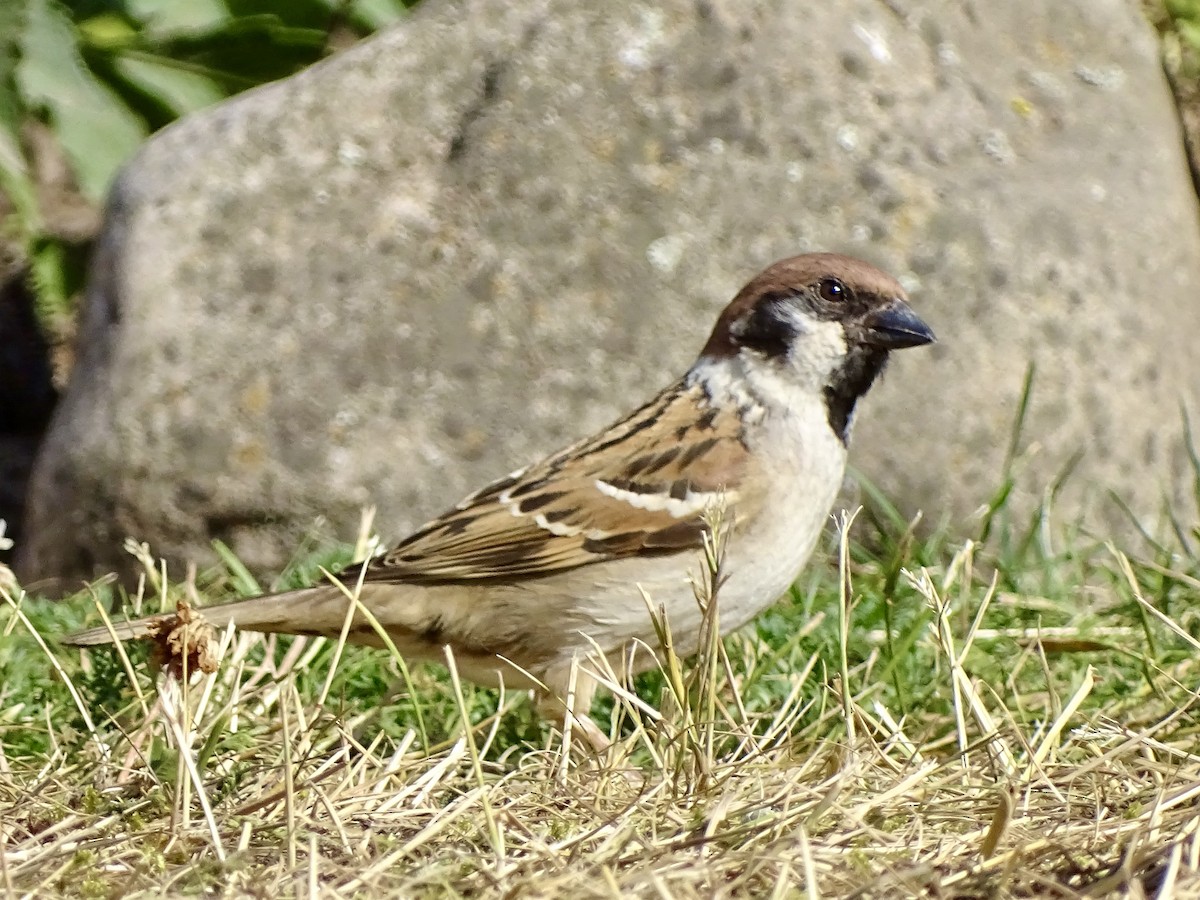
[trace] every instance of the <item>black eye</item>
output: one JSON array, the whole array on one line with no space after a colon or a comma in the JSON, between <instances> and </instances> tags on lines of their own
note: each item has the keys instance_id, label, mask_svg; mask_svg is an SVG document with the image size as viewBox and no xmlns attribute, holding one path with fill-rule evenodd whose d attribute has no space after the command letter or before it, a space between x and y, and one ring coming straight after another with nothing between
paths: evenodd
<instances>
[{"instance_id":1,"label":"black eye","mask_svg":"<svg viewBox=\"0 0 1200 900\"><path fill-rule=\"evenodd\" d=\"M828 302L835 303L843 302L851 297L850 292L841 281L834 278L825 278L818 285L818 292L821 298Z\"/></svg>"}]
</instances>

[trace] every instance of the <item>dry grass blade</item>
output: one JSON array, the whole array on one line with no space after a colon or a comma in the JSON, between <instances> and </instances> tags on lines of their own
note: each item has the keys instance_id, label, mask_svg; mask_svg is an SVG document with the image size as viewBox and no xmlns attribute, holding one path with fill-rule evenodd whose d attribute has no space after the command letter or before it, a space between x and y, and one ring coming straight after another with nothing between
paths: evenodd
<instances>
[{"instance_id":1,"label":"dry grass blade","mask_svg":"<svg viewBox=\"0 0 1200 900\"><path fill-rule=\"evenodd\" d=\"M834 551L839 577L771 612L760 626L770 646L751 633L720 642L721 539L711 544L696 592L706 627L696 659L679 659L668 619L646 598L660 631L659 671L631 686L599 652L579 661L578 676L594 678L615 696L594 714L617 740L597 757L567 722L565 733L538 731L520 696L479 691L460 681L452 655L445 676L407 669L400 657L329 642L291 642L227 633L219 640L220 671L202 680L163 681L156 702L114 682L147 678L132 653L72 671L77 658L57 659L23 604L6 597L7 626L37 664L57 663L62 690L36 709L0 682L0 883L8 894L145 895L212 892L230 896L472 896L857 897L1200 896L1200 760L1196 703L1200 664L1189 640L1196 622L1149 615L1160 653L1133 646L1141 631L1123 612L1101 622L1056 618L1053 585L1001 593L971 544L890 579L855 554L846 516ZM1146 607L1135 561L1118 556L1120 582ZM161 602L177 592L147 556L145 578ZM1043 634L1081 643L1055 661L1038 651ZM879 633L878 605L886 600L902 614L893 632ZM1023 619L1006 597L1040 597ZM37 727L45 738L34 746L14 738ZM346 607L371 619L349 588ZM128 760L122 781L108 759ZM378 684L399 684L395 700Z\"/></svg>"}]
</instances>

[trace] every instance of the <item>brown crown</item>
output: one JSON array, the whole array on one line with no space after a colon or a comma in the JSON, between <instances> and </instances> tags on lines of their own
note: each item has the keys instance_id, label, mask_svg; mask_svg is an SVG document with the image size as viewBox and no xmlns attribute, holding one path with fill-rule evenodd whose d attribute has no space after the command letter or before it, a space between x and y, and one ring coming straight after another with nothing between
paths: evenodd
<instances>
[{"instance_id":1,"label":"brown crown","mask_svg":"<svg viewBox=\"0 0 1200 900\"><path fill-rule=\"evenodd\" d=\"M788 293L816 290L824 279L837 279L860 298L907 299L903 288L893 277L862 260L834 253L813 253L787 258L774 263L747 283L722 312L701 355L713 357L731 356L737 352L738 346L731 333L732 324L747 316L765 299Z\"/></svg>"}]
</instances>

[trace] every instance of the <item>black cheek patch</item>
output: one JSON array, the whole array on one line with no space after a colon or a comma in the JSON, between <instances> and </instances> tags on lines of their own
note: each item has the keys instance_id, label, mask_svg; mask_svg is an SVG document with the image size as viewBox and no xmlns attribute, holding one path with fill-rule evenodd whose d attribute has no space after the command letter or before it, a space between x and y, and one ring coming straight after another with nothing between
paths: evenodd
<instances>
[{"instance_id":1,"label":"black cheek patch","mask_svg":"<svg viewBox=\"0 0 1200 900\"><path fill-rule=\"evenodd\" d=\"M734 324L731 330L733 336L740 346L759 352L768 358L778 358L787 354L798 332L794 322L788 316L778 301L760 302L745 318Z\"/></svg>"}]
</instances>

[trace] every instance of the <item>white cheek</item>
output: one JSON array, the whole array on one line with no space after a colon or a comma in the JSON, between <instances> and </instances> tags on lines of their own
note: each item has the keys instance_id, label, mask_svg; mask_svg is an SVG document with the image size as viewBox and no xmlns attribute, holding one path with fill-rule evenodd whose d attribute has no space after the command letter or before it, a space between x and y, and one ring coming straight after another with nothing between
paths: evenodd
<instances>
[{"instance_id":1,"label":"white cheek","mask_svg":"<svg viewBox=\"0 0 1200 900\"><path fill-rule=\"evenodd\" d=\"M841 323L821 321L796 313L794 320L795 337L786 359L766 359L752 352L741 352L732 357L715 360L703 357L694 365L688 376L690 382L700 381L716 403L731 403L757 417L782 412L811 412L815 421L826 422L824 390L843 363L849 349Z\"/></svg>"},{"instance_id":2,"label":"white cheek","mask_svg":"<svg viewBox=\"0 0 1200 900\"><path fill-rule=\"evenodd\" d=\"M802 384L818 389L828 384L832 375L841 365L847 353L847 346L844 329L839 322L820 321L805 317L796 317L796 326L799 333L794 342L787 362Z\"/></svg>"}]
</instances>

